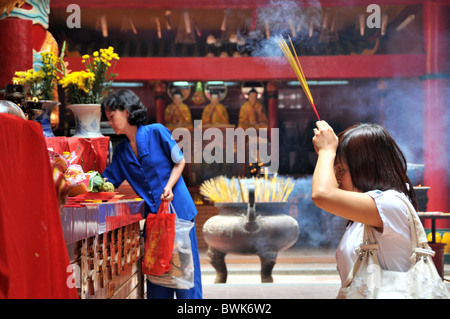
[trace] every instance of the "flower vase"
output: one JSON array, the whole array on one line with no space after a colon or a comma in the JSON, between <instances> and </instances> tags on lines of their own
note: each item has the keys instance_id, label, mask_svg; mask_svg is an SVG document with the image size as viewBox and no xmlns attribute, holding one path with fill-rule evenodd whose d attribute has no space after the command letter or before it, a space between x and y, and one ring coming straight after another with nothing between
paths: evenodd
<instances>
[{"instance_id":1,"label":"flower vase","mask_svg":"<svg viewBox=\"0 0 450 319\"><path fill-rule=\"evenodd\" d=\"M76 125L74 137L90 138L103 136L100 129L101 115L101 104L72 104L67 106L74 113Z\"/></svg>"},{"instance_id":2,"label":"flower vase","mask_svg":"<svg viewBox=\"0 0 450 319\"><path fill-rule=\"evenodd\" d=\"M43 131L44 136L47 137L55 137L51 127L51 121L50 117L53 110L56 106L60 104L59 102L50 100L40 100L39 103L41 103L42 107L42 112L40 112L34 117L34 121L38 122L41 124Z\"/></svg>"}]
</instances>

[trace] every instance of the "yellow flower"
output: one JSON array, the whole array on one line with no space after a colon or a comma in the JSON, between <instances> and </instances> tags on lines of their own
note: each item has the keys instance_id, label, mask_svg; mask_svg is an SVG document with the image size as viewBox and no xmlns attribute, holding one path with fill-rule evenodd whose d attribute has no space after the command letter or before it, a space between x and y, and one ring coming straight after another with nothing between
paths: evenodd
<instances>
[{"instance_id":1,"label":"yellow flower","mask_svg":"<svg viewBox=\"0 0 450 319\"><path fill-rule=\"evenodd\" d=\"M108 47L107 49L103 48L93 52L91 56L87 55L88 54L82 56L82 63L85 65L86 69L82 71L74 72L65 75L59 82L66 91L66 95L68 99L69 103L94 103L99 103L104 96L104 93L111 89L111 83L117 74L113 73L113 60L117 61L119 58L118 54L114 52L114 47Z\"/></svg>"},{"instance_id":2,"label":"yellow flower","mask_svg":"<svg viewBox=\"0 0 450 319\"><path fill-rule=\"evenodd\" d=\"M26 76L26 72L24 71L16 71L14 74L19 78L25 78Z\"/></svg>"},{"instance_id":3,"label":"yellow flower","mask_svg":"<svg viewBox=\"0 0 450 319\"><path fill-rule=\"evenodd\" d=\"M40 70L36 72L35 73L35 78L40 79L41 79L45 78L45 74L46 75L44 71Z\"/></svg>"},{"instance_id":4,"label":"yellow flower","mask_svg":"<svg viewBox=\"0 0 450 319\"><path fill-rule=\"evenodd\" d=\"M26 71L18 71L15 73L16 77L15 80L26 87L27 95L30 97L35 96L41 99L53 99L53 91L56 81L54 81L57 75L58 70L57 66L59 62L59 58L55 56L52 52L40 52L42 64L42 67L38 70L30 69Z\"/></svg>"},{"instance_id":5,"label":"yellow flower","mask_svg":"<svg viewBox=\"0 0 450 319\"><path fill-rule=\"evenodd\" d=\"M34 78L34 71L35 70L31 69L27 71L25 75L25 78L27 82L32 81Z\"/></svg>"}]
</instances>

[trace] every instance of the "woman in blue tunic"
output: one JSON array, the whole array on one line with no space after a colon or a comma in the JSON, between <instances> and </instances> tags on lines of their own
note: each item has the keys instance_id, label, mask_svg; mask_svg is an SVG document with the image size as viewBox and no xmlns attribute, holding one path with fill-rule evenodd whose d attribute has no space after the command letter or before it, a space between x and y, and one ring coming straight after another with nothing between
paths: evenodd
<instances>
[{"instance_id":1,"label":"woman in blue tunic","mask_svg":"<svg viewBox=\"0 0 450 319\"><path fill-rule=\"evenodd\" d=\"M181 174L185 165L183 154L167 128L161 124L144 125L147 120L147 110L135 93L130 90L119 90L108 96L102 104L110 125L118 135L123 134L126 138L116 146L111 164L105 170L102 175L117 188L126 179L136 193L145 200L147 213L156 213L162 200L168 200L172 202L178 217L182 219L194 221L197 211L194 203ZM177 299L202 299L202 290L200 266L195 226L190 233L195 270L194 274L195 286L190 289L172 289L153 284L147 280L147 298L152 299L172 299L176 293Z\"/></svg>"}]
</instances>

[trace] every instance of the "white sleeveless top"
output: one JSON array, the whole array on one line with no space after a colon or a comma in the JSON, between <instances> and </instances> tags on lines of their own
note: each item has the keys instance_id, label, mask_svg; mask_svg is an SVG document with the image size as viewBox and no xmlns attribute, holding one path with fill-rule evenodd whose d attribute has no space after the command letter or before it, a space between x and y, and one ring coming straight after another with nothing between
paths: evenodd
<instances>
[{"instance_id":1,"label":"white sleeveless top","mask_svg":"<svg viewBox=\"0 0 450 319\"><path fill-rule=\"evenodd\" d=\"M394 194L402 196L406 198L404 194L391 190L386 191L374 190L366 193L374 199L383 224L383 232L379 232L373 227L375 238L379 245L378 252L378 256L381 267L386 270L407 271L411 266L409 259L412 253L411 231L410 230L408 213L406 205ZM340 277L342 283L344 283L357 258L356 250L362 242L364 227L362 223L354 222L348 226L337 248L336 253L337 266Z\"/></svg>"}]
</instances>

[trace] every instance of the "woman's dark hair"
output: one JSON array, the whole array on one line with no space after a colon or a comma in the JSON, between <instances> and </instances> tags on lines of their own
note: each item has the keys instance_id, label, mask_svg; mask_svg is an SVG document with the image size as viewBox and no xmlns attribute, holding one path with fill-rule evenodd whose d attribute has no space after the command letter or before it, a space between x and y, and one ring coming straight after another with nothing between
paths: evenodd
<instances>
[{"instance_id":1,"label":"woman's dark hair","mask_svg":"<svg viewBox=\"0 0 450 319\"><path fill-rule=\"evenodd\" d=\"M127 89L123 89L114 92L107 97L102 103L102 107L106 110L112 110L110 111L119 110L121 111L126 110L129 112L129 116L128 121L130 125L141 125L146 124L147 120L147 109L142 103L138 96L132 91Z\"/></svg>"},{"instance_id":2,"label":"woman's dark hair","mask_svg":"<svg viewBox=\"0 0 450 319\"><path fill-rule=\"evenodd\" d=\"M338 135L339 139L339 145L337 151L337 159L343 160L347 163L353 184L359 191L365 192L376 189L384 191L389 189L393 189L403 193L407 196L417 210L417 201L413 186L406 173L407 169L407 165L406 160L402 152L392 137L382 126L375 124L358 124L350 127Z\"/></svg>"}]
</instances>

